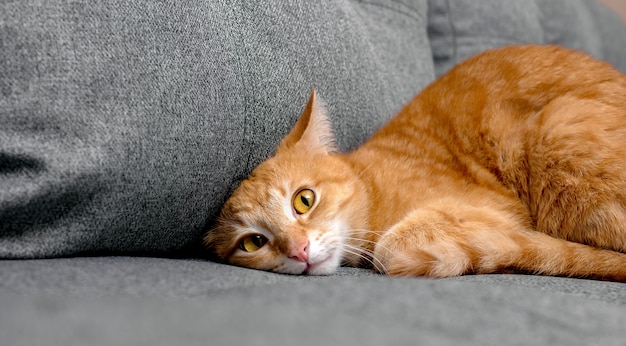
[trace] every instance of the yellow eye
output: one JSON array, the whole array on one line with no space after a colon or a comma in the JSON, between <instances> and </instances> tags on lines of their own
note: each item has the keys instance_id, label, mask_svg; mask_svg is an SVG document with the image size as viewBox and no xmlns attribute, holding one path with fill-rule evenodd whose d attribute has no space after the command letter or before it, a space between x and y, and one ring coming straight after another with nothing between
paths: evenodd
<instances>
[{"instance_id":1,"label":"yellow eye","mask_svg":"<svg viewBox=\"0 0 626 346\"><path fill-rule=\"evenodd\" d=\"M252 252L256 251L266 244L267 243L267 239L264 235L255 234L246 237L242 239L239 245L239 248L247 252Z\"/></svg>"},{"instance_id":2,"label":"yellow eye","mask_svg":"<svg viewBox=\"0 0 626 346\"><path fill-rule=\"evenodd\" d=\"M293 202L293 206L297 214L303 214L309 211L313 205L315 201L315 193L309 189L305 189L298 192L295 196Z\"/></svg>"}]
</instances>

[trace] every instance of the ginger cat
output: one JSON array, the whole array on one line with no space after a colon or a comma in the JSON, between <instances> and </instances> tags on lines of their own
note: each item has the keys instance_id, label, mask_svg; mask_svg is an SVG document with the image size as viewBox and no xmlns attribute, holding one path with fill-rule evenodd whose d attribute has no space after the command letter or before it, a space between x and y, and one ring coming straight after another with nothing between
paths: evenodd
<instances>
[{"instance_id":1,"label":"ginger cat","mask_svg":"<svg viewBox=\"0 0 626 346\"><path fill-rule=\"evenodd\" d=\"M358 149L346 154L337 153L325 110L313 91L300 118L278 147L274 156L258 166L225 203L216 226L205 235L205 243L220 260L236 265L291 274L332 274L340 265L369 266L388 275L444 277L508 271L626 281L626 102L626 77L606 64L581 53L554 46L513 46L485 52L460 64L422 91L394 118Z\"/></svg>"}]
</instances>

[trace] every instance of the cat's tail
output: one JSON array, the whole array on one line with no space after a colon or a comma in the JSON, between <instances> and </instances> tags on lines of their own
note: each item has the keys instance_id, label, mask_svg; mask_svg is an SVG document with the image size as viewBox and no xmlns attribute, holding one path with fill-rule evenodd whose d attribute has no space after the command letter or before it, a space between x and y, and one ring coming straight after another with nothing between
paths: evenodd
<instances>
[{"instance_id":1,"label":"cat's tail","mask_svg":"<svg viewBox=\"0 0 626 346\"><path fill-rule=\"evenodd\" d=\"M626 254L560 239L535 231L527 231L510 234L512 238L518 246L508 251L498 251L503 264L510 269L545 275L587 278L612 281L626 282Z\"/></svg>"}]
</instances>

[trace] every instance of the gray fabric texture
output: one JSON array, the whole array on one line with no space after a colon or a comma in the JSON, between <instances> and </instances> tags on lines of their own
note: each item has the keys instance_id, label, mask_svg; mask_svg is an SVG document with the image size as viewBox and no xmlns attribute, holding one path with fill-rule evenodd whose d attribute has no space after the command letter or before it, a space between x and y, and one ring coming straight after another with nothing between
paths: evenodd
<instances>
[{"instance_id":1,"label":"gray fabric texture","mask_svg":"<svg viewBox=\"0 0 626 346\"><path fill-rule=\"evenodd\" d=\"M538 0L532 1L498 0L464 1L444 0L429 0L428 31L437 76L441 75L458 63L485 50L511 44L557 44L587 52L593 56L610 62L622 71L626 72L626 35L623 24L616 15L603 6L592 0Z\"/></svg>"},{"instance_id":2,"label":"gray fabric texture","mask_svg":"<svg viewBox=\"0 0 626 346\"><path fill-rule=\"evenodd\" d=\"M373 274L369 271L349 268L329 277L287 276L200 261L129 257L85 258L6 261L0 263L0 340L7 345L189 345L499 345L622 345L626 339L626 284L573 279L515 275L484 275L435 280L419 278L394 279Z\"/></svg>"},{"instance_id":3,"label":"gray fabric texture","mask_svg":"<svg viewBox=\"0 0 626 346\"><path fill-rule=\"evenodd\" d=\"M1 1L0 10L0 257L17 258L62 256L91 251L161 254L186 247L201 235L230 192L258 163L267 157L301 111L313 86L326 101L342 148L357 146L434 77L426 29L426 1L364 2L346 0L326 1L134 1Z\"/></svg>"}]
</instances>

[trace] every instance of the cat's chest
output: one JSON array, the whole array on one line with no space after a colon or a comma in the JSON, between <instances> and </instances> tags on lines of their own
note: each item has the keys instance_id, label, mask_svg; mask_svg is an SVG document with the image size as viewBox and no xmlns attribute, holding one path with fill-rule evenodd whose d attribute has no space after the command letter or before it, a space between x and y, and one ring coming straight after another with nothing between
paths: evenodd
<instances>
[{"instance_id":1,"label":"cat's chest","mask_svg":"<svg viewBox=\"0 0 626 346\"><path fill-rule=\"evenodd\" d=\"M360 177L368 188L368 196L371 213L370 226L377 231L387 229L414 210L424 207L435 202L445 196L453 196L469 189L473 179L469 179L463 176L463 168L459 168L459 163L449 159L440 159L408 154L398 155L391 153L366 151L361 153L353 153L351 157L360 171Z\"/></svg>"}]
</instances>

